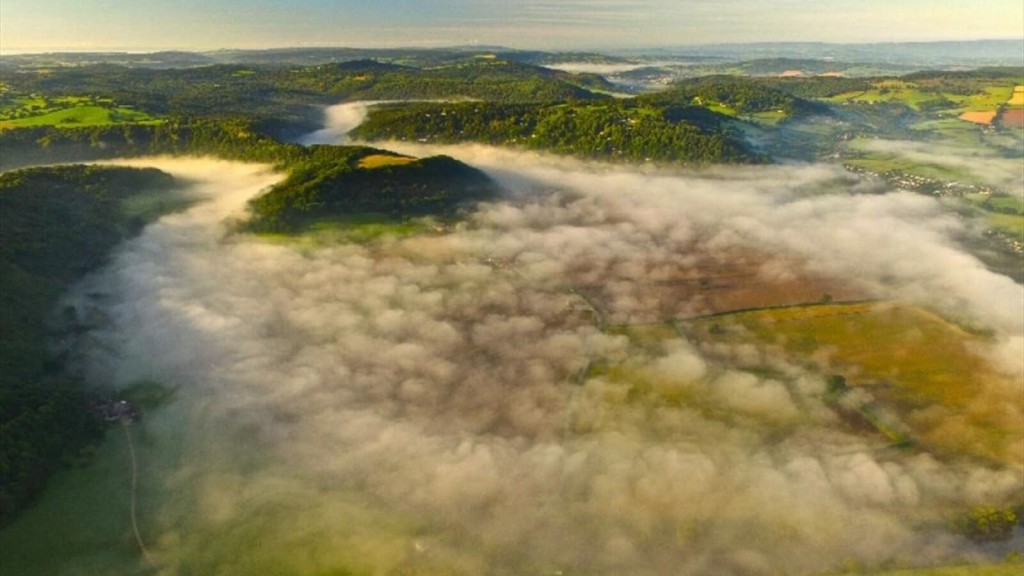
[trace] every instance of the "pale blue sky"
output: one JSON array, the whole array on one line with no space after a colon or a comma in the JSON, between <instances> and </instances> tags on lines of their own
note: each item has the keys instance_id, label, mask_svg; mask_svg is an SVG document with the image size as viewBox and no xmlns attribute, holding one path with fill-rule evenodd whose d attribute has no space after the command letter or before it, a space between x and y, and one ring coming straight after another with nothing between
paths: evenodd
<instances>
[{"instance_id":1,"label":"pale blue sky","mask_svg":"<svg viewBox=\"0 0 1024 576\"><path fill-rule=\"evenodd\" d=\"M870 42L1024 38L1024 3L1020 0L649 0L95 0L0 0L0 50L7 52L63 49L86 50L112 49L125 50L249 48L293 46L347 46L358 47L441 46L472 44L498 44L517 48L572 49L668 46L709 43L782 41Z\"/></svg>"}]
</instances>

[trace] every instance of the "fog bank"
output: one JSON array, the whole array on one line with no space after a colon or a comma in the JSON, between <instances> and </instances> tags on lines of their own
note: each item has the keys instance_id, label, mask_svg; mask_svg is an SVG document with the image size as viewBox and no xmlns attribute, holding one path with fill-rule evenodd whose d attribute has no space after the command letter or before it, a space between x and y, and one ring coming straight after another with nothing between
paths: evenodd
<instances>
[{"instance_id":1,"label":"fog bank","mask_svg":"<svg viewBox=\"0 0 1024 576\"><path fill-rule=\"evenodd\" d=\"M713 312L726 304L686 287L711 274L715 283L738 274L796 298L820 297L819 285L852 296L914 301L996 332L1004 371L1019 371L1024 298L1021 286L988 271L953 241L961 225L927 197L880 191L842 171L820 166L743 168L684 175L626 170L478 147L440 149L489 172L507 188L508 198L473 209L464 223L445 231L357 244L279 243L228 233L222 222L276 177L259 167L208 161L139 160L193 180L209 201L160 221L125 247L76 303L108 321L83 344L93 382L123 386L145 378L176 387L173 411L183 443L175 473L145 490L160 496L161 512L143 522L161 573L324 573L342 568L370 573L559 574L820 574L853 562L868 566L977 558L983 552L947 531L948 512L983 502L1013 501L1022 491L1020 460L1002 466L914 451L889 451L877 439L846 429L826 402L824 378L781 354L768 358L774 374L746 370L751 349L707 351L680 335L643 343L609 327L657 324ZM397 144L402 153L425 150Z\"/></svg>"}]
</instances>

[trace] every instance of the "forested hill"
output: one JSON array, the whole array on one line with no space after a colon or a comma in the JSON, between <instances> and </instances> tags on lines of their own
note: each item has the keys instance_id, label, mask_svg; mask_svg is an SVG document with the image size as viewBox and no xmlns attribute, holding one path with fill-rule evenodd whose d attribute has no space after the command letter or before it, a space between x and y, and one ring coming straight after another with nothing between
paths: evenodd
<instances>
[{"instance_id":1,"label":"forested hill","mask_svg":"<svg viewBox=\"0 0 1024 576\"><path fill-rule=\"evenodd\" d=\"M333 164L309 163L296 166L284 181L250 202L251 217L247 229L259 232L295 232L325 219L372 214L380 218L395 220L428 215L446 218L454 215L458 209L476 201L492 198L498 191L497 185L483 173L449 157L443 156L418 159L380 151L376 153L354 155L351 162Z\"/></svg>"},{"instance_id":2,"label":"forested hill","mask_svg":"<svg viewBox=\"0 0 1024 576\"><path fill-rule=\"evenodd\" d=\"M173 202L139 202L140 195L164 195L175 185L171 176L157 170L79 165L30 169L0 173L0 367L0 525L5 524L42 489L49 474L99 432L99 424L88 407L81 387L64 376L60 359L51 355L47 347L46 318L51 314L61 294L78 278L101 265L115 246L135 231L162 206L172 206Z\"/></svg>"},{"instance_id":3,"label":"forested hill","mask_svg":"<svg viewBox=\"0 0 1024 576\"><path fill-rule=\"evenodd\" d=\"M767 159L749 149L740 134L728 126L729 117L701 107L673 104L651 105L642 99L595 102L571 102L555 104L511 105L488 103L464 103L399 105L375 109L364 123L351 133L354 137L370 141L393 140L445 143L475 142L526 148L582 157L614 160L688 163L692 164L761 162Z\"/></svg>"},{"instance_id":4,"label":"forested hill","mask_svg":"<svg viewBox=\"0 0 1024 576\"><path fill-rule=\"evenodd\" d=\"M789 116L799 114L828 113L827 107L818 103L803 99L773 85L768 81L753 78L730 76L710 76L686 80L678 83L667 91L642 96L637 99L650 105L695 104L706 106L719 106L727 108L733 113L748 114L777 111Z\"/></svg>"},{"instance_id":5,"label":"forested hill","mask_svg":"<svg viewBox=\"0 0 1024 576\"><path fill-rule=\"evenodd\" d=\"M299 67L220 65L175 69L151 69L102 64L47 69L45 73L21 72L4 74L5 89L0 89L0 110L18 111L18 99L32 103L23 111L31 117L44 105L34 102L33 94L45 96L46 105L60 99L88 97L92 100L125 105L155 117L195 117L222 118L242 115L263 122L275 136L288 137L316 129L321 119L316 107L345 101L366 100L482 100L505 103L550 102L609 98L592 90L607 91L614 88L599 75L575 74L497 59L474 59L438 67L416 68L367 60ZM17 125L19 116L9 118Z\"/></svg>"}]
</instances>

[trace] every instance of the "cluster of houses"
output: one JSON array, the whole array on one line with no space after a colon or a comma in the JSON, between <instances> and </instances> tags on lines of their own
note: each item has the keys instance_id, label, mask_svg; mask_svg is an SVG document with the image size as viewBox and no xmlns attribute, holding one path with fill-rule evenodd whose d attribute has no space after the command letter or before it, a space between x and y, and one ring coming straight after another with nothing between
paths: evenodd
<instances>
[{"instance_id":1,"label":"cluster of houses","mask_svg":"<svg viewBox=\"0 0 1024 576\"><path fill-rule=\"evenodd\" d=\"M946 182L923 176L903 172L898 170L879 173L862 167L851 165L844 165L847 170L858 173L881 178L894 187L901 189L938 196L951 197L963 197L970 194L992 194L993 190L988 187L962 183L956 181Z\"/></svg>"},{"instance_id":2,"label":"cluster of houses","mask_svg":"<svg viewBox=\"0 0 1024 576\"><path fill-rule=\"evenodd\" d=\"M97 414L103 421L110 423L134 423L139 421L141 417L141 412L137 406L125 400L113 400L93 406Z\"/></svg>"}]
</instances>

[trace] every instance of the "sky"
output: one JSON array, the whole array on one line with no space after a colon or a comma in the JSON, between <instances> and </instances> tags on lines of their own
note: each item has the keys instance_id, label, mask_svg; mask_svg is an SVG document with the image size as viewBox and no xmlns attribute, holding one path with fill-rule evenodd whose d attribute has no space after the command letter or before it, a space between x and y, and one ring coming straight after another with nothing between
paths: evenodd
<instances>
[{"instance_id":1,"label":"sky","mask_svg":"<svg viewBox=\"0 0 1024 576\"><path fill-rule=\"evenodd\" d=\"M811 3L804 0L476 0L142 0L3 0L0 4L0 50L8 53L56 50L114 50L143 51L169 49L267 48L297 46L391 47L429 47L482 44L525 49L565 50L605 48L631 48L719 43L815 41L844 43L1024 38L1024 4L1018 0L900 0L821 0Z\"/></svg>"}]
</instances>

